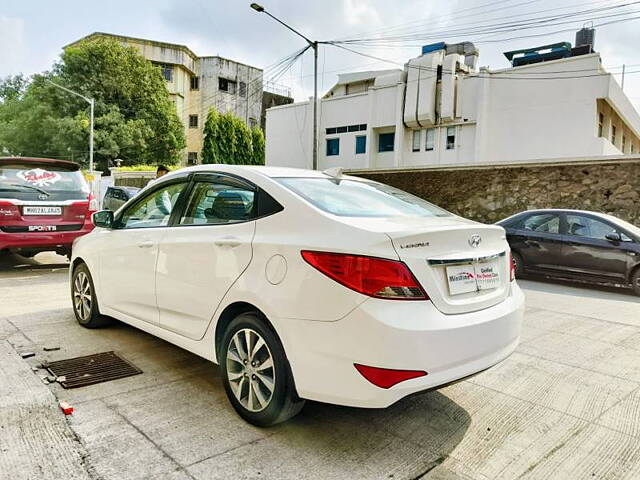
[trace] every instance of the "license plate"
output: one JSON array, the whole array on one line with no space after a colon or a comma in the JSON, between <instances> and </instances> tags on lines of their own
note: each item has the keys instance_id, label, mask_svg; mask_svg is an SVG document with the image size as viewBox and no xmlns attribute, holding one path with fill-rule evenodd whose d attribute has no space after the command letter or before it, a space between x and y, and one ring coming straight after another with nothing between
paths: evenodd
<instances>
[{"instance_id":1,"label":"license plate","mask_svg":"<svg viewBox=\"0 0 640 480\"><path fill-rule=\"evenodd\" d=\"M62 207L56 206L24 206L23 209L23 215L62 215Z\"/></svg>"},{"instance_id":2,"label":"license plate","mask_svg":"<svg viewBox=\"0 0 640 480\"><path fill-rule=\"evenodd\" d=\"M476 264L459 265L446 267L446 272L450 295L457 295L476 291L493 289L499 287L500 283L500 276L499 263L496 261Z\"/></svg>"},{"instance_id":3,"label":"license plate","mask_svg":"<svg viewBox=\"0 0 640 480\"><path fill-rule=\"evenodd\" d=\"M45 232L52 231L56 231L56 226L37 225L33 226L33 225L28 227L28 231L32 232L34 231Z\"/></svg>"}]
</instances>

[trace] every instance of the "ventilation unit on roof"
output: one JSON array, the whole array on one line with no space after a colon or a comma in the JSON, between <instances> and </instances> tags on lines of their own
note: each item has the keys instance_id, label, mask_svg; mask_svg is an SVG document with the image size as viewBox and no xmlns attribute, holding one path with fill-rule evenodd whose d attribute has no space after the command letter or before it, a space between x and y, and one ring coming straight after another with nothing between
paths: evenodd
<instances>
[{"instance_id":1,"label":"ventilation unit on roof","mask_svg":"<svg viewBox=\"0 0 640 480\"><path fill-rule=\"evenodd\" d=\"M584 27L576 32L576 36L575 45L576 48L586 46L590 46L593 51L595 43L595 29L592 27L588 28Z\"/></svg>"}]
</instances>

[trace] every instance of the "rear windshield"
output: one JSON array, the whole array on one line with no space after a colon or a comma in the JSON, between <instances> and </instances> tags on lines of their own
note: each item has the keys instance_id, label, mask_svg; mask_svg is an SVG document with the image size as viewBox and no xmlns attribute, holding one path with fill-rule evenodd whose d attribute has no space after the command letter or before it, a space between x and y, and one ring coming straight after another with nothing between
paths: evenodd
<instances>
[{"instance_id":1,"label":"rear windshield","mask_svg":"<svg viewBox=\"0 0 640 480\"><path fill-rule=\"evenodd\" d=\"M72 171L53 165L39 165L10 164L6 165L0 165L0 192L15 191L25 192L28 191L44 191L48 193L73 192L83 192L88 193L88 187L80 171Z\"/></svg>"},{"instance_id":2,"label":"rear windshield","mask_svg":"<svg viewBox=\"0 0 640 480\"><path fill-rule=\"evenodd\" d=\"M451 216L452 214L420 198L398 189L377 182L326 178L310 178L282 177L275 180L324 211L338 216L351 217L441 217Z\"/></svg>"}]
</instances>

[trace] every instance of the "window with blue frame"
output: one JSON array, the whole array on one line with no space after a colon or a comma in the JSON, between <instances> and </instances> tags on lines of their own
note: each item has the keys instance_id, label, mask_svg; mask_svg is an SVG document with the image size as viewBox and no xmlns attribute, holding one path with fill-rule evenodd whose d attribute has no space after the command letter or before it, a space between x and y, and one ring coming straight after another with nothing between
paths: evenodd
<instances>
[{"instance_id":1,"label":"window with blue frame","mask_svg":"<svg viewBox=\"0 0 640 480\"><path fill-rule=\"evenodd\" d=\"M362 135L364 136L356 136L355 153L358 154L362 154L366 153L366 135Z\"/></svg>"},{"instance_id":2,"label":"window with blue frame","mask_svg":"<svg viewBox=\"0 0 640 480\"><path fill-rule=\"evenodd\" d=\"M339 155L339 138L332 138L330 139L326 139L326 155L329 156L334 156Z\"/></svg>"},{"instance_id":3,"label":"window with blue frame","mask_svg":"<svg viewBox=\"0 0 640 480\"><path fill-rule=\"evenodd\" d=\"M378 137L378 152L387 152L394 151L395 133L394 132L390 133L380 133Z\"/></svg>"}]
</instances>

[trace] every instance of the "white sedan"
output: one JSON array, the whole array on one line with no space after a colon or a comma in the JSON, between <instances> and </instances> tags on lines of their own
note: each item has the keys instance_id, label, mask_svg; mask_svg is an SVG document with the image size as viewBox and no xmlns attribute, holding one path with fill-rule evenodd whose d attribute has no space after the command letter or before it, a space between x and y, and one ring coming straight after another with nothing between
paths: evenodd
<instances>
[{"instance_id":1,"label":"white sedan","mask_svg":"<svg viewBox=\"0 0 640 480\"><path fill-rule=\"evenodd\" d=\"M262 427L284 421L300 411L305 399L359 407L386 407L408 395L459 380L495 365L513 352L519 340L524 306L523 295L516 283L503 227L481 224L456 216L412 195L386 185L332 171L321 172L286 168L221 165L205 165L175 171L150 185L116 212L104 211L94 214L95 231L74 242L70 283L75 316L80 324L89 328L103 326L111 316L221 365L223 384L232 405L245 420Z\"/></svg>"}]
</instances>

